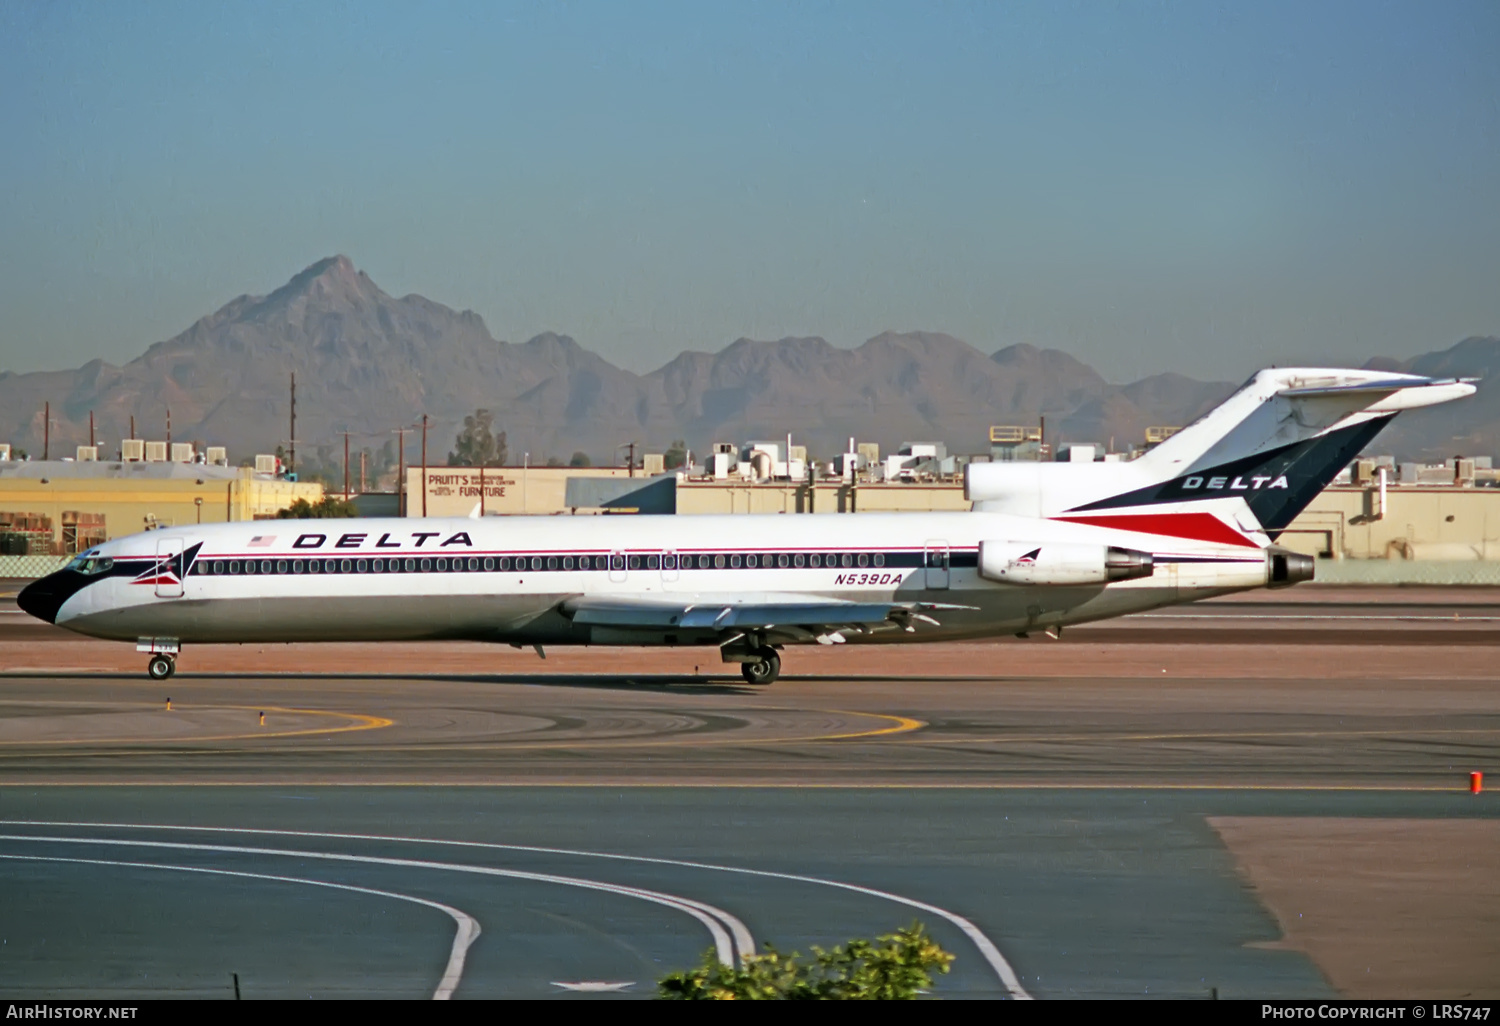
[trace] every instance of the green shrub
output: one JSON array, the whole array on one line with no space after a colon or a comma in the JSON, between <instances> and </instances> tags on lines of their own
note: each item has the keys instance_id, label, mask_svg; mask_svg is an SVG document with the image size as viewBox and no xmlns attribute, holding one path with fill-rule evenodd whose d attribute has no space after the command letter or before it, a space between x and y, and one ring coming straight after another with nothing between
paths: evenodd
<instances>
[{"instance_id":1,"label":"green shrub","mask_svg":"<svg viewBox=\"0 0 1500 1026\"><path fill-rule=\"evenodd\" d=\"M918 922L911 927L870 940L856 939L827 951L814 945L810 959L798 953L783 954L767 943L763 953L745 956L739 968L720 963L711 949L697 968L667 975L658 982L659 997L674 1000L910 1000L932 986L932 973L948 974L954 956L941 948Z\"/></svg>"},{"instance_id":2,"label":"green shrub","mask_svg":"<svg viewBox=\"0 0 1500 1026\"><path fill-rule=\"evenodd\" d=\"M316 504L309 503L306 499L297 499L288 507L277 512L277 519L303 519L350 518L358 516L354 503L333 495L327 495Z\"/></svg>"}]
</instances>

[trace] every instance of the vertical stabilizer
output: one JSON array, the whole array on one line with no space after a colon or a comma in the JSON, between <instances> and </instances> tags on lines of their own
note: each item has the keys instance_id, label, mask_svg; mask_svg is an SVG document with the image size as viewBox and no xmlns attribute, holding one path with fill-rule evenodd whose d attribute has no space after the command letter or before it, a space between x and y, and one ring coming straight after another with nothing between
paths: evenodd
<instances>
[{"instance_id":1,"label":"vertical stabilizer","mask_svg":"<svg viewBox=\"0 0 1500 1026\"><path fill-rule=\"evenodd\" d=\"M1276 537L1400 411L1450 401L1474 393L1473 383L1364 370L1290 368L1262 370L1222 404L1136 460L1126 464L1042 464L1025 471L976 467L967 484L976 509L1015 512L1217 543L1263 546Z\"/></svg>"}]
</instances>

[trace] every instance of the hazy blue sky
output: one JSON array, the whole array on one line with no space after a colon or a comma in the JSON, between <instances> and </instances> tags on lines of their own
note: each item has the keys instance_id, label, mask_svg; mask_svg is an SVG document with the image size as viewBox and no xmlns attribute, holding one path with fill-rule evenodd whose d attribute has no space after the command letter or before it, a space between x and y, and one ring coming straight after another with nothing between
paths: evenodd
<instances>
[{"instance_id":1,"label":"hazy blue sky","mask_svg":"<svg viewBox=\"0 0 1500 1026\"><path fill-rule=\"evenodd\" d=\"M1166 369L1232 379L1265 362L1411 354L1500 328L1500 13L1495 0L1412 2L758 4L74 3L21 0L0 5L0 369L26 370L128 359L242 292L268 292L315 259L343 251L385 288L479 311L497 337L513 341L558 329L624 366L649 370L683 348L716 350L736 338L816 334L848 346L888 328L946 330L987 351L1019 340L1069 350L1118 380Z\"/></svg>"}]
</instances>

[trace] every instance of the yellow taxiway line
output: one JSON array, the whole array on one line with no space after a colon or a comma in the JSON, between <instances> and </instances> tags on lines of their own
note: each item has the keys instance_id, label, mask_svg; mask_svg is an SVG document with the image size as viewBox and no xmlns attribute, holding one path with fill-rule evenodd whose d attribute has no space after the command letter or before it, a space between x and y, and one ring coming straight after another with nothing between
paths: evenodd
<instances>
[{"instance_id":1,"label":"yellow taxiway line","mask_svg":"<svg viewBox=\"0 0 1500 1026\"><path fill-rule=\"evenodd\" d=\"M253 739L282 738L312 735L325 735L385 728L393 725L395 721L383 717L328 710L304 709L273 706L229 706L221 705L203 706L179 705L173 712L232 710L334 718L353 721L341 726L303 728L295 730L277 730L232 734L153 737L148 736L0 741L0 747L23 747L53 745L125 744L168 744ZM154 703L144 708L159 709L161 705Z\"/></svg>"}]
</instances>

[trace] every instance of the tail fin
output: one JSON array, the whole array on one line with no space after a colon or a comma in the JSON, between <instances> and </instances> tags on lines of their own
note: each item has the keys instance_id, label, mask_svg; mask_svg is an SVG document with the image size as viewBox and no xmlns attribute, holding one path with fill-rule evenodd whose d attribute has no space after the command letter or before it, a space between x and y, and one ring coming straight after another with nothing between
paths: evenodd
<instances>
[{"instance_id":1,"label":"tail fin","mask_svg":"<svg viewBox=\"0 0 1500 1026\"><path fill-rule=\"evenodd\" d=\"M1364 370L1274 369L1260 371L1222 404L1133 462L1119 464L1036 464L1036 515L1231 544L1262 545L1275 538L1400 411L1459 399L1475 392L1473 383ZM1004 464L978 465L968 482L975 509L1015 512L1017 474Z\"/></svg>"}]
</instances>

